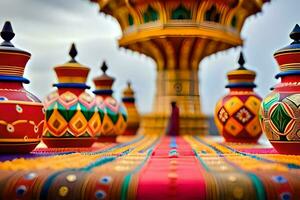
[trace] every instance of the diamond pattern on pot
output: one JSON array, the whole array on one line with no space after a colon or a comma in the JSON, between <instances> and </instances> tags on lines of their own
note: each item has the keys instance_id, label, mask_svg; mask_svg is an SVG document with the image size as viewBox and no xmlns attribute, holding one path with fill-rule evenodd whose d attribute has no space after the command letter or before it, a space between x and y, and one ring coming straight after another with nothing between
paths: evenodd
<instances>
[{"instance_id":1,"label":"diamond pattern on pot","mask_svg":"<svg viewBox=\"0 0 300 200\"><path fill-rule=\"evenodd\" d=\"M110 118L106 113L104 116L104 117L102 125L101 132L104 135L114 135L114 124Z\"/></svg>"},{"instance_id":2,"label":"diamond pattern on pot","mask_svg":"<svg viewBox=\"0 0 300 200\"><path fill-rule=\"evenodd\" d=\"M258 109L259 110L261 102L261 100L256 97L252 96L250 96L245 103L245 105L247 108L248 109L253 113L257 113Z\"/></svg>"},{"instance_id":3,"label":"diamond pattern on pot","mask_svg":"<svg viewBox=\"0 0 300 200\"><path fill-rule=\"evenodd\" d=\"M61 115L58 111L57 109L54 109L52 114L48 121L47 120L47 124L49 128L51 133L56 136L60 136L63 135L68 125L68 123Z\"/></svg>"},{"instance_id":4,"label":"diamond pattern on pot","mask_svg":"<svg viewBox=\"0 0 300 200\"><path fill-rule=\"evenodd\" d=\"M96 106L93 108L88 109L83 105L80 103L79 102L80 108L80 109L86 120L89 121L92 117L94 114Z\"/></svg>"},{"instance_id":5,"label":"diamond pattern on pot","mask_svg":"<svg viewBox=\"0 0 300 200\"><path fill-rule=\"evenodd\" d=\"M95 112L91 119L88 122L88 126L90 131L93 136L97 134L97 133L100 134L101 123L101 119L99 113L97 112Z\"/></svg>"},{"instance_id":6,"label":"diamond pattern on pot","mask_svg":"<svg viewBox=\"0 0 300 200\"><path fill-rule=\"evenodd\" d=\"M119 106L117 102L114 98L108 97L107 97L104 102L106 107L110 109L108 110L111 110L111 112L118 113L119 109Z\"/></svg>"},{"instance_id":7,"label":"diamond pattern on pot","mask_svg":"<svg viewBox=\"0 0 300 200\"><path fill-rule=\"evenodd\" d=\"M76 95L69 91L68 91L64 93L63 93L58 100L59 102L60 103L65 107L68 109L72 106L77 103L78 99Z\"/></svg>"},{"instance_id":8,"label":"diamond pattern on pot","mask_svg":"<svg viewBox=\"0 0 300 200\"><path fill-rule=\"evenodd\" d=\"M226 123L229 117L229 114L228 113L224 108L223 106L219 111L218 116L218 118L220 121L221 122L224 124Z\"/></svg>"},{"instance_id":9,"label":"diamond pattern on pot","mask_svg":"<svg viewBox=\"0 0 300 200\"><path fill-rule=\"evenodd\" d=\"M243 106L243 102L237 97L233 97L229 99L224 105L224 106L226 110L229 114L230 116L236 112Z\"/></svg>"},{"instance_id":10,"label":"diamond pattern on pot","mask_svg":"<svg viewBox=\"0 0 300 200\"><path fill-rule=\"evenodd\" d=\"M65 109L65 107L59 103L55 103L57 104L57 109L58 111L64 119L68 122L72 119L75 114L77 110L78 104L76 104L72 105L69 109Z\"/></svg>"},{"instance_id":11,"label":"diamond pattern on pot","mask_svg":"<svg viewBox=\"0 0 300 200\"><path fill-rule=\"evenodd\" d=\"M87 109L91 109L95 104L95 100L96 101L94 97L87 93L82 93L79 97L79 99L78 97L80 103L84 105Z\"/></svg>"},{"instance_id":12,"label":"diamond pattern on pot","mask_svg":"<svg viewBox=\"0 0 300 200\"><path fill-rule=\"evenodd\" d=\"M57 91L53 91L55 92L50 93L46 98L44 102L44 108L47 109L48 109L48 107L56 101L58 101L56 100L60 97L59 96Z\"/></svg>"},{"instance_id":13,"label":"diamond pattern on pot","mask_svg":"<svg viewBox=\"0 0 300 200\"><path fill-rule=\"evenodd\" d=\"M108 116L114 125L116 124L119 118L119 116L118 112L114 112L114 110L109 109L111 108L106 107L106 116Z\"/></svg>"},{"instance_id":14,"label":"diamond pattern on pot","mask_svg":"<svg viewBox=\"0 0 300 200\"><path fill-rule=\"evenodd\" d=\"M86 133L85 132L87 125L87 121L86 119L80 110L79 108L78 110L74 116L72 118L69 123L69 126L71 130L73 135L77 137L82 135Z\"/></svg>"},{"instance_id":15,"label":"diamond pattern on pot","mask_svg":"<svg viewBox=\"0 0 300 200\"><path fill-rule=\"evenodd\" d=\"M234 136L238 135L243 129L243 126L237 121L233 118L230 118L226 124L225 127L225 129L228 133L233 135Z\"/></svg>"},{"instance_id":16,"label":"diamond pattern on pot","mask_svg":"<svg viewBox=\"0 0 300 200\"><path fill-rule=\"evenodd\" d=\"M278 102L271 107L269 113L270 118L272 127L277 133L282 135L286 135L289 128L290 123L292 122L292 118L289 113L290 111L289 107L286 103Z\"/></svg>"},{"instance_id":17,"label":"diamond pattern on pot","mask_svg":"<svg viewBox=\"0 0 300 200\"><path fill-rule=\"evenodd\" d=\"M126 121L120 112L119 115L118 120L115 126L115 130L116 134L122 134L126 128Z\"/></svg>"},{"instance_id":18,"label":"diamond pattern on pot","mask_svg":"<svg viewBox=\"0 0 300 200\"><path fill-rule=\"evenodd\" d=\"M256 117L247 124L245 130L246 128L246 130L250 135L254 137L261 133L262 129L261 131L261 127L258 119L257 118L259 117Z\"/></svg>"},{"instance_id":19,"label":"diamond pattern on pot","mask_svg":"<svg viewBox=\"0 0 300 200\"><path fill-rule=\"evenodd\" d=\"M254 116L253 115L246 107L243 107L239 110L238 110L234 116L236 120L238 120L240 123L245 124L249 122Z\"/></svg>"}]
</instances>

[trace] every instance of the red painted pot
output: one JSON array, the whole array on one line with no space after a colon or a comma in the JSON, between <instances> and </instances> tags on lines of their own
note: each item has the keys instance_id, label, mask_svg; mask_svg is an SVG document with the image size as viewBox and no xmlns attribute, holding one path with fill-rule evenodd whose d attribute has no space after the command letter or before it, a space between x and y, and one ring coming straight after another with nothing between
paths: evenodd
<instances>
[{"instance_id":1,"label":"red painted pot","mask_svg":"<svg viewBox=\"0 0 300 200\"><path fill-rule=\"evenodd\" d=\"M300 112L299 108L300 104L300 27L296 25L290 36L294 41L288 46L275 52L274 56L280 67L280 73L276 75L276 78L281 78L281 82L275 86L273 90L263 101L261 105L260 118L261 125L269 140L274 147L279 153L288 154L300 154Z\"/></svg>"},{"instance_id":2,"label":"red painted pot","mask_svg":"<svg viewBox=\"0 0 300 200\"><path fill-rule=\"evenodd\" d=\"M0 46L0 122L0 153L27 153L33 150L40 142L44 123L43 105L38 98L24 89L23 84L29 82L27 79L23 78L24 69L27 63L30 58L31 54L25 51L15 48L10 41L14 36L10 22L6 22L1 33L1 37L5 40Z\"/></svg>"}]
</instances>

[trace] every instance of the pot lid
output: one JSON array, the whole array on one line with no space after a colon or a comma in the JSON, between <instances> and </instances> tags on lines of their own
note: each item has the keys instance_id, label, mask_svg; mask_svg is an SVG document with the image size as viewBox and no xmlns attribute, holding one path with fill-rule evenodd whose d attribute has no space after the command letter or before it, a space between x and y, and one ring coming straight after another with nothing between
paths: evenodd
<instances>
[{"instance_id":1,"label":"pot lid","mask_svg":"<svg viewBox=\"0 0 300 200\"><path fill-rule=\"evenodd\" d=\"M125 102L134 102L135 98L134 96L134 92L131 86L131 82L129 80L127 83L127 87L123 90L123 94L122 101Z\"/></svg>"},{"instance_id":2,"label":"pot lid","mask_svg":"<svg viewBox=\"0 0 300 200\"><path fill-rule=\"evenodd\" d=\"M1 37L4 41L0 44L0 73L1 79L8 81L14 81L26 83L29 83L29 80L23 78L24 70L27 63L31 56L29 52L16 48L11 42L15 35L13 31L11 23L8 21L6 21L0 33Z\"/></svg>"},{"instance_id":3,"label":"pot lid","mask_svg":"<svg viewBox=\"0 0 300 200\"><path fill-rule=\"evenodd\" d=\"M108 68L106 62L104 61L101 67L101 72L102 70L103 74L99 76L94 78L93 80L96 87L96 90L111 90L112 88L112 86L115 80L115 78L108 75L107 74L106 72Z\"/></svg>"},{"instance_id":4,"label":"pot lid","mask_svg":"<svg viewBox=\"0 0 300 200\"><path fill-rule=\"evenodd\" d=\"M276 78L289 75L299 75L300 73L300 27L297 23L294 28L290 34L290 38L294 41L291 44L281 49L280 49L274 53L274 57L280 67L280 73L276 75Z\"/></svg>"},{"instance_id":5,"label":"pot lid","mask_svg":"<svg viewBox=\"0 0 300 200\"><path fill-rule=\"evenodd\" d=\"M54 67L59 83L79 83L83 84L86 82L88 74L90 70L91 69L77 62L77 60L75 59L78 53L76 47L74 43L71 46L69 53L71 60L61 65Z\"/></svg>"},{"instance_id":6,"label":"pot lid","mask_svg":"<svg viewBox=\"0 0 300 200\"><path fill-rule=\"evenodd\" d=\"M254 84L255 76L256 78L256 74L254 71L246 69L244 65L245 64L245 60L242 52L241 51L240 56L238 62L240 66L238 67L240 68L231 71L227 73L227 77L229 81L229 84L226 85L226 88L234 88L243 87L250 88L254 88L257 86Z\"/></svg>"}]
</instances>

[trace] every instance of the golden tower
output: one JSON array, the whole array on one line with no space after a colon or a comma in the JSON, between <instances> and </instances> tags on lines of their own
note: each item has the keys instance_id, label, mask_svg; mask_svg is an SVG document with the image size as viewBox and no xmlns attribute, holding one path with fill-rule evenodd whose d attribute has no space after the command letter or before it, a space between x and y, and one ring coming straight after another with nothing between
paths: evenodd
<instances>
[{"instance_id":1,"label":"golden tower","mask_svg":"<svg viewBox=\"0 0 300 200\"><path fill-rule=\"evenodd\" d=\"M123 33L122 37L119 41L119 46L142 53L154 59L157 65L157 89L152 112L143 117L140 131L144 133L155 134L163 133L166 127L171 110L169 102L176 101L180 111L180 134L206 134L208 129L206 117L201 110L201 102L199 92L199 85L198 70L200 61L205 57L220 51L243 44L240 34L243 24L247 17L261 11L262 6L267 0L90 0L98 3L101 11L116 18L120 25Z\"/></svg>"}]
</instances>

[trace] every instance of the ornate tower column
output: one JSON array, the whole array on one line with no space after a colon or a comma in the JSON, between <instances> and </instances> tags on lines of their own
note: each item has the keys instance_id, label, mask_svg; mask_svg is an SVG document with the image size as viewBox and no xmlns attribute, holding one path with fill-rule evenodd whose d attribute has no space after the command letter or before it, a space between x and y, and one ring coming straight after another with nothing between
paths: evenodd
<instances>
[{"instance_id":1,"label":"ornate tower column","mask_svg":"<svg viewBox=\"0 0 300 200\"><path fill-rule=\"evenodd\" d=\"M260 11L263 5L268 0L90 0L98 3L101 11L116 18L120 24L123 33L122 37L119 41L119 46L142 53L154 59L157 65L157 89L154 101L152 112L143 117L141 128L142 133L159 134L164 132L171 109L170 104L171 101L176 101L180 111L180 134L206 134L208 128L205 115L202 113L199 89L198 67L201 60L205 57L217 52L236 46L242 45L242 39L240 37L240 32L244 22L247 17Z\"/></svg>"}]
</instances>

